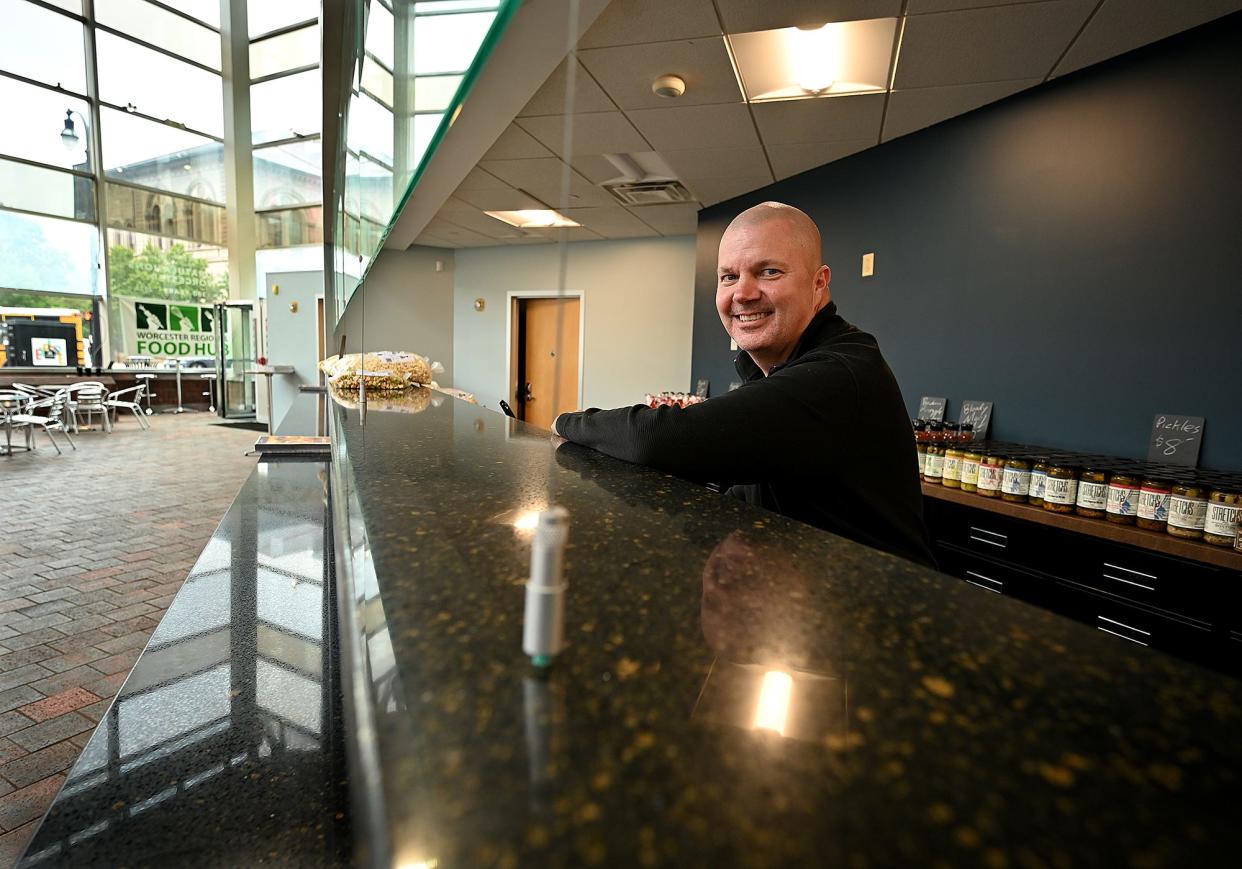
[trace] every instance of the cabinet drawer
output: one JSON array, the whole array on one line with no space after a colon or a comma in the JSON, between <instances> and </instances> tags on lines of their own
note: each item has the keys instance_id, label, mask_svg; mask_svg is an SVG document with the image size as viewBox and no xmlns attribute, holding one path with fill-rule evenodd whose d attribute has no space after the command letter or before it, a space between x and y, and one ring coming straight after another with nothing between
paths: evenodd
<instances>
[{"instance_id":1,"label":"cabinet drawer","mask_svg":"<svg viewBox=\"0 0 1242 869\"><path fill-rule=\"evenodd\" d=\"M1110 595L1101 594L1090 587L1062 580L1064 612L1102 632L1127 642L1158 649L1182 656L1211 663L1219 660L1219 650L1210 625L1198 620L1182 618L1133 605Z\"/></svg>"},{"instance_id":2,"label":"cabinet drawer","mask_svg":"<svg viewBox=\"0 0 1242 869\"><path fill-rule=\"evenodd\" d=\"M1227 582L1226 572L1210 566L1164 556L1157 553L1084 537L1076 546L1077 555L1067 560L1064 578L1102 593L1141 605L1162 610L1186 620L1195 621L1209 628L1221 619L1228 610L1225 593Z\"/></svg>"},{"instance_id":3,"label":"cabinet drawer","mask_svg":"<svg viewBox=\"0 0 1242 869\"><path fill-rule=\"evenodd\" d=\"M1037 560L1043 549L1048 533L1043 527L986 511L944 502L933 502L926 511L927 523L933 540L992 558L1025 565Z\"/></svg>"},{"instance_id":4,"label":"cabinet drawer","mask_svg":"<svg viewBox=\"0 0 1242 869\"><path fill-rule=\"evenodd\" d=\"M1051 609L1056 609L1057 583L1052 578L1039 576L1001 561L991 559L957 547L941 543L937 544L935 554L942 571L989 592L1002 594Z\"/></svg>"}]
</instances>

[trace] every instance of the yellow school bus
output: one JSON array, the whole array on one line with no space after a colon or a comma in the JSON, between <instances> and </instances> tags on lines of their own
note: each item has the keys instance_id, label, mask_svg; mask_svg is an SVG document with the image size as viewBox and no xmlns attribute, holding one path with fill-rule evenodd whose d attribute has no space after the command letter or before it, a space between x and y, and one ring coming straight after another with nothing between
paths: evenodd
<instances>
[{"instance_id":1,"label":"yellow school bus","mask_svg":"<svg viewBox=\"0 0 1242 869\"><path fill-rule=\"evenodd\" d=\"M77 366L90 364L85 352L84 331L84 312L72 309L0 307L0 368L9 363L10 352L9 343L11 331L8 327L9 323L27 321L64 323L73 327L76 343Z\"/></svg>"}]
</instances>

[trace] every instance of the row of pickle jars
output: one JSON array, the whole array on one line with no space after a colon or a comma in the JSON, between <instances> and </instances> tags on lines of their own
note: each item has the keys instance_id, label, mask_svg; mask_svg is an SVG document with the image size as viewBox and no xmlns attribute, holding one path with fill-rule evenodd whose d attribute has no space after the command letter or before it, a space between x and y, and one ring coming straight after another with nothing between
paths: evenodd
<instances>
[{"instance_id":1,"label":"row of pickle jars","mask_svg":"<svg viewBox=\"0 0 1242 869\"><path fill-rule=\"evenodd\" d=\"M919 473L924 482L1012 502L1030 504L1055 513L1070 513L1164 532L1180 538L1197 539L1219 546L1233 546L1242 552L1239 522L1242 517L1242 493L1210 487L1193 479L1173 481L1132 473L1107 471L1089 467L1083 468L1048 457L1025 455L1003 455L994 450L981 449L943 435L918 441L919 426L915 423ZM950 431L936 424L940 432Z\"/></svg>"}]
</instances>

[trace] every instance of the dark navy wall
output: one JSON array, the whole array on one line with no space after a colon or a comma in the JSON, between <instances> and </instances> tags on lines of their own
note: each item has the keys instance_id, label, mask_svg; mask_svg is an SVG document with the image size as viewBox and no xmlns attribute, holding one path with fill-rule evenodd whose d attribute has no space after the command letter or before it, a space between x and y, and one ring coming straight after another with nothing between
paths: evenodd
<instances>
[{"instance_id":1,"label":"dark navy wall","mask_svg":"<svg viewBox=\"0 0 1242 869\"><path fill-rule=\"evenodd\" d=\"M844 317L877 336L913 415L920 395L947 395L951 419L964 399L994 400L993 437L1143 458L1152 415L1160 410L1208 418L1200 466L1242 471L1242 50L1241 13L700 212L692 378L710 378L713 395L734 379L729 343L714 308L716 249L725 225L741 209L772 198L806 210L823 229L825 261L834 269L831 290ZM860 278L861 255L876 253L875 276Z\"/></svg>"}]
</instances>

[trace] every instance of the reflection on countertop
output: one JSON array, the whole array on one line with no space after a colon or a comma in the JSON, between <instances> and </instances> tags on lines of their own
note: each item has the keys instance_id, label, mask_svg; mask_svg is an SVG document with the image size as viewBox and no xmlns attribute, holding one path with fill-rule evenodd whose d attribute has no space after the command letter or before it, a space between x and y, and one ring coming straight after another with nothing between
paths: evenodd
<instances>
[{"instance_id":1,"label":"reflection on countertop","mask_svg":"<svg viewBox=\"0 0 1242 869\"><path fill-rule=\"evenodd\" d=\"M326 469L321 463L258 464L217 529L69 776L30 845L20 866L67 865L336 865L348 859L349 842L339 696L332 643L335 615L324 558Z\"/></svg>"},{"instance_id":2,"label":"reflection on countertop","mask_svg":"<svg viewBox=\"0 0 1242 869\"><path fill-rule=\"evenodd\" d=\"M669 477L568 444L555 449L546 432L457 400L412 415L335 408L334 489L351 527L340 590L358 600L359 618L342 624L342 643L356 642L363 658L345 677L363 679L377 758L355 787L381 809L358 853L393 865L909 865L979 863L994 866L1076 863L1210 864L1242 845L1236 814L1241 763L1242 684L1147 649L1126 645L1068 620ZM533 514L552 503L570 510L566 649L547 673L535 673L521 651L523 595Z\"/></svg>"}]
</instances>

